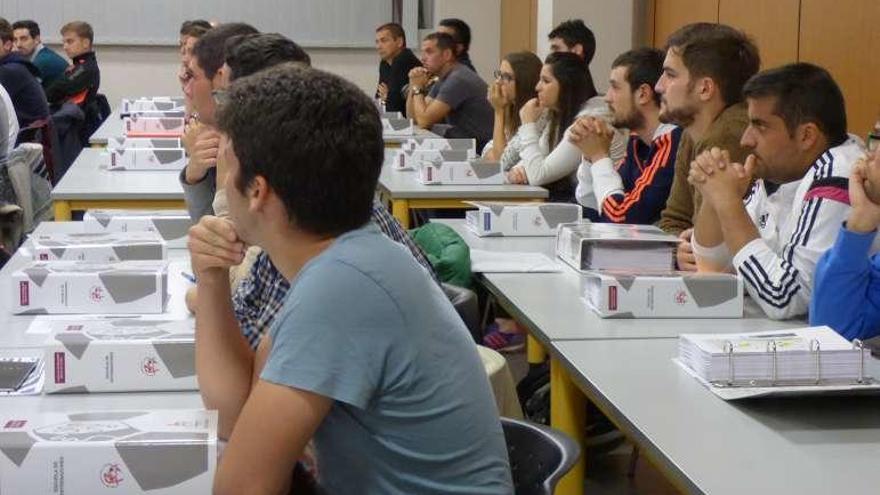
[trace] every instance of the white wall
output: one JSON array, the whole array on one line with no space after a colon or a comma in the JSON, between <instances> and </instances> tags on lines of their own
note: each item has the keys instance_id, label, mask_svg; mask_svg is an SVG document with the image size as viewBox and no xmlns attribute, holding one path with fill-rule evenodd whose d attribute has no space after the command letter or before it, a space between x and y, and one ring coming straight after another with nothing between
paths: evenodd
<instances>
[{"instance_id":1,"label":"white wall","mask_svg":"<svg viewBox=\"0 0 880 495\"><path fill-rule=\"evenodd\" d=\"M472 40L470 48L470 55L477 72L487 81L491 80L493 72L497 69L500 60L501 16L501 0L435 0L435 6L434 19L435 23L444 18L455 17L464 20L471 27L472 35Z\"/></svg>"},{"instance_id":2,"label":"white wall","mask_svg":"<svg viewBox=\"0 0 880 495\"><path fill-rule=\"evenodd\" d=\"M538 5L537 41L538 53L542 58L549 52L547 36L554 26L563 21L573 18L583 19L586 25L594 32L597 42L597 51L590 68L598 90L604 93L607 89L607 80L611 65L617 55L633 48L633 40L638 36L634 14L637 0L539 0Z\"/></svg>"},{"instance_id":3,"label":"white wall","mask_svg":"<svg viewBox=\"0 0 880 495\"><path fill-rule=\"evenodd\" d=\"M102 78L101 83L101 92L107 96L112 107L117 106L121 98L128 96L157 95L179 95L180 89L176 77L179 60L176 47L106 46L98 46L97 53ZM353 82L367 93L372 95L378 78L378 57L373 49L320 49L312 48L308 50L314 66L340 75ZM56 51L63 54L59 47L53 46Z\"/></svg>"}]
</instances>

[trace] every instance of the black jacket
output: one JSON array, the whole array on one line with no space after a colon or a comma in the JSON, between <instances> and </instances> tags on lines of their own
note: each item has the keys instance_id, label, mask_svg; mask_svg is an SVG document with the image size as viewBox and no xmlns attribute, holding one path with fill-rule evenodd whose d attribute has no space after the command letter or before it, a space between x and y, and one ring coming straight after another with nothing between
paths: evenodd
<instances>
[{"instance_id":1,"label":"black jacket","mask_svg":"<svg viewBox=\"0 0 880 495\"><path fill-rule=\"evenodd\" d=\"M38 79L40 72L30 61L16 53L11 53L0 59L0 83L7 91L14 107L20 128L25 128L35 121L49 116L49 108L44 94Z\"/></svg>"},{"instance_id":2,"label":"black jacket","mask_svg":"<svg viewBox=\"0 0 880 495\"><path fill-rule=\"evenodd\" d=\"M379 67L379 83L385 83L388 87L388 95L385 105L385 110L390 112L395 111L405 113L406 109L406 99L402 93L403 88L409 83L408 73L412 68L422 66L419 60L409 48L404 48L403 51L394 58L391 64L381 61Z\"/></svg>"},{"instance_id":3,"label":"black jacket","mask_svg":"<svg viewBox=\"0 0 880 495\"><path fill-rule=\"evenodd\" d=\"M100 72L94 52L87 52L73 58L72 65L68 67L63 76L50 85L46 90L46 95L49 103L55 106L69 101L82 107L93 101L100 87Z\"/></svg>"}]
</instances>

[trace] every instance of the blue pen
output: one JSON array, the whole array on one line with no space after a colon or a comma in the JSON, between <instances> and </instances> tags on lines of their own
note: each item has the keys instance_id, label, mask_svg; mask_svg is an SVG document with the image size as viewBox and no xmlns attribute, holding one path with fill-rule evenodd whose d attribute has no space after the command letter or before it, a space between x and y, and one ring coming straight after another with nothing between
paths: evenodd
<instances>
[{"instance_id":1,"label":"blue pen","mask_svg":"<svg viewBox=\"0 0 880 495\"><path fill-rule=\"evenodd\" d=\"M182 271L181 274L185 279L194 284L197 284L197 278L193 275Z\"/></svg>"}]
</instances>

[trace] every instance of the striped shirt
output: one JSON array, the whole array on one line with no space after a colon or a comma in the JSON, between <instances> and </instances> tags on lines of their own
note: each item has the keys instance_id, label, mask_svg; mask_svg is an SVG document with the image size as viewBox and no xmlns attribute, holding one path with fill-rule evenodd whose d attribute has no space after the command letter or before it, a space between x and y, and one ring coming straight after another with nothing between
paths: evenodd
<instances>
[{"instance_id":1,"label":"striped shirt","mask_svg":"<svg viewBox=\"0 0 880 495\"><path fill-rule=\"evenodd\" d=\"M859 143L851 138L841 145L827 150L820 155L800 181L777 185L761 180L756 181L744 202L748 213L761 236L746 244L732 259L733 267L743 278L746 290L771 319L785 319L807 315L812 294L817 262L822 255L833 246L841 225L849 213L848 178L855 162L865 154ZM705 248L694 246L699 257ZM719 260L717 253L712 255L715 261Z\"/></svg>"},{"instance_id":2,"label":"striped shirt","mask_svg":"<svg viewBox=\"0 0 880 495\"><path fill-rule=\"evenodd\" d=\"M624 158L614 167L609 157L592 164L584 160L578 170L577 198L582 205L599 211L599 221L634 224L652 224L658 221L664 208L671 189L675 168L675 160L682 132L682 128L662 123L656 130L650 144L644 142L637 134L633 133L629 137Z\"/></svg>"},{"instance_id":3,"label":"striped shirt","mask_svg":"<svg viewBox=\"0 0 880 495\"><path fill-rule=\"evenodd\" d=\"M242 333L253 349L257 347L261 335L270 329L272 323L284 304L290 285L288 280L275 268L266 252L262 251L257 257L249 272L234 291L232 299L234 312ZM387 237L407 247L416 259L428 272L433 279L439 283L437 276L421 249L409 236L381 203L374 202L371 219Z\"/></svg>"}]
</instances>

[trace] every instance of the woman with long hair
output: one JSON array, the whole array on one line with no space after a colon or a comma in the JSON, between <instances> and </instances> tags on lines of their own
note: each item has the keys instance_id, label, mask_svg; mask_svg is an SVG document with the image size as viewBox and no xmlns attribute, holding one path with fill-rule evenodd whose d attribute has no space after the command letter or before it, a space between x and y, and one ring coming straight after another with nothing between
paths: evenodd
<instances>
[{"instance_id":1,"label":"woman with long hair","mask_svg":"<svg viewBox=\"0 0 880 495\"><path fill-rule=\"evenodd\" d=\"M512 52L503 57L495 74L495 81L488 88L488 99L494 110L494 118L493 139L483 148L482 156L488 160L505 162L505 170L508 170L519 161L519 151L521 147L521 141L516 135L521 124L519 111L527 102L536 96L536 87L542 65L541 60L533 53L528 51Z\"/></svg>"},{"instance_id":2,"label":"woman with long hair","mask_svg":"<svg viewBox=\"0 0 880 495\"><path fill-rule=\"evenodd\" d=\"M518 134L522 142L519 161L508 173L509 182L517 184L528 184L544 186L549 190L549 201L575 202L576 174L581 157L577 149L562 138L568 128L579 116L593 116L610 118L610 113L606 104L595 88L587 64L576 54L555 52L546 57L536 88L537 97L527 102L520 111L521 124ZM615 161L623 156L626 138L622 132L616 132L610 153Z\"/></svg>"}]
</instances>

